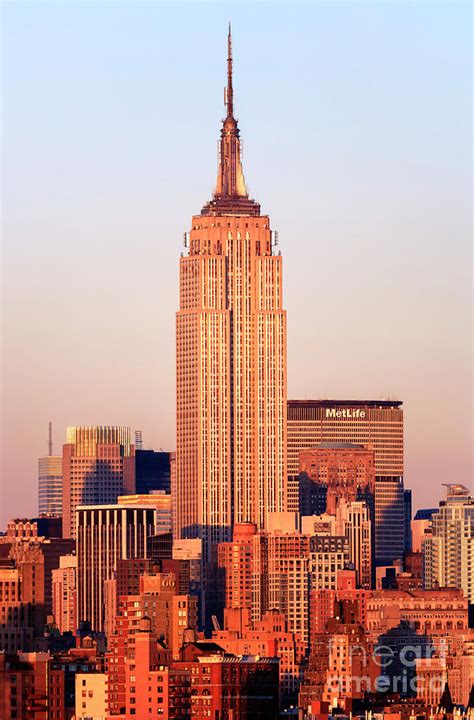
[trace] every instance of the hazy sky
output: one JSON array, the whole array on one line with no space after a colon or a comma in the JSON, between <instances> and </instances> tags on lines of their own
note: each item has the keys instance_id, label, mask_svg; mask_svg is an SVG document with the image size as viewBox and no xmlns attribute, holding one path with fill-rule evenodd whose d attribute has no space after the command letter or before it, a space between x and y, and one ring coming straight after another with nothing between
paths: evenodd
<instances>
[{"instance_id":1,"label":"hazy sky","mask_svg":"<svg viewBox=\"0 0 474 720\"><path fill-rule=\"evenodd\" d=\"M2 3L3 279L3 428L1 528L8 517L36 513L37 456L47 452L47 422L53 420L58 453L68 424L126 424L142 429L146 447L175 449L174 325L178 299L178 264L183 233L210 195L215 180L217 140L223 111L227 20L233 23L236 111L244 140L244 171L251 191L278 230L284 262L284 300L288 313L289 394L293 398L399 398L404 400L406 427L406 486L414 488L415 507L437 503L443 482L472 482L471 314L471 32L470 3L405 3L243 4L71 2Z\"/></svg>"}]
</instances>

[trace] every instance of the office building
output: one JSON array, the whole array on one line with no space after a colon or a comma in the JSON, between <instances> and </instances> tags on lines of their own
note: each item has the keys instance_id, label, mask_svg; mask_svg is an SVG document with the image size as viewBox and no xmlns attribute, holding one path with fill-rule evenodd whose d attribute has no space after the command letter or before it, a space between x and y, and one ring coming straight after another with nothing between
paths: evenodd
<instances>
[{"instance_id":1,"label":"office building","mask_svg":"<svg viewBox=\"0 0 474 720\"><path fill-rule=\"evenodd\" d=\"M335 515L339 502L344 499L348 502L359 500L365 500L369 507L373 506L375 479L375 473L374 450L354 443L340 443L325 442L309 450L305 450L300 453L299 470L299 481L300 511L302 515L318 515L324 512Z\"/></svg>"},{"instance_id":2,"label":"office building","mask_svg":"<svg viewBox=\"0 0 474 720\"><path fill-rule=\"evenodd\" d=\"M334 608L323 632L317 635L312 645L298 699L298 707L306 712L302 717L314 718L328 716L327 707L338 707L347 711L351 709L353 699L360 698L373 687L372 682L378 674L378 668L372 656L370 643L364 628L358 621L353 601L343 600L334 602ZM321 704L326 704L326 712L321 715Z\"/></svg>"},{"instance_id":3,"label":"office building","mask_svg":"<svg viewBox=\"0 0 474 720\"><path fill-rule=\"evenodd\" d=\"M416 512L411 524L412 550L416 553L422 553L422 541L426 536L431 535L432 529L432 516L438 512L438 508L432 508L430 509L420 509Z\"/></svg>"},{"instance_id":4,"label":"office building","mask_svg":"<svg viewBox=\"0 0 474 720\"><path fill-rule=\"evenodd\" d=\"M63 538L76 538L75 510L78 505L92 505L114 503L123 492L123 461L131 454L130 428L123 426L76 426L67 428L67 442L63 447Z\"/></svg>"},{"instance_id":5,"label":"office building","mask_svg":"<svg viewBox=\"0 0 474 720\"><path fill-rule=\"evenodd\" d=\"M438 636L443 638L457 632L466 634L468 627L468 602L460 590L445 588L441 590L413 590L409 591L389 590L374 591L370 593L366 601L366 627L375 636L387 633L395 628L405 625L409 633L414 631L421 636L434 637Z\"/></svg>"},{"instance_id":6,"label":"office building","mask_svg":"<svg viewBox=\"0 0 474 720\"><path fill-rule=\"evenodd\" d=\"M77 616L77 557L73 555L59 557L59 568L52 570L52 610L56 626L61 633L69 632L75 633L78 627Z\"/></svg>"},{"instance_id":7,"label":"office building","mask_svg":"<svg viewBox=\"0 0 474 720\"><path fill-rule=\"evenodd\" d=\"M404 489L404 522L405 530L404 528L405 538L404 549L405 553L410 553L412 550L412 531L411 527L412 515L412 489Z\"/></svg>"},{"instance_id":8,"label":"office building","mask_svg":"<svg viewBox=\"0 0 474 720\"><path fill-rule=\"evenodd\" d=\"M300 452L317 447L322 443L353 443L373 449L376 481L375 492L375 518L374 547L375 560L377 564L390 564L394 558L402 558L405 545L405 513L403 493L404 444L403 413L402 402L393 400L360 400L356 401L336 400L288 400L288 497L295 501L297 494L295 487L298 483Z\"/></svg>"},{"instance_id":9,"label":"office building","mask_svg":"<svg viewBox=\"0 0 474 720\"><path fill-rule=\"evenodd\" d=\"M422 539L422 549L424 557L424 583L426 588L460 588L470 603L474 605L474 500L469 490L461 484L448 484L446 500L440 502L439 511L432 515L432 534Z\"/></svg>"},{"instance_id":10,"label":"office building","mask_svg":"<svg viewBox=\"0 0 474 720\"><path fill-rule=\"evenodd\" d=\"M131 455L124 459L124 492L131 495L136 494L146 494L156 491L163 492L168 494L171 492L170 469L170 461L171 453L162 451L158 452L150 449L140 449L134 448Z\"/></svg>"},{"instance_id":11,"label":"office building","mask_svg":"<svg viewBox=\"0 0 474 720\"><path fill-rule=\"evenodd\" d=\"M336 523L340 533L346 536L349 542L349 559L356 573L356 579L357 587L364 589L370 589L372 585L372 523L369 509L366 503L361 501L347 502L343 500L338 506L336 518Z\"/></svg>"},{"instance_id":12,"label":"office building","mask_svg":"<svg viewBox=\"0 0 474 720\"><path fill-rule=\"evenodd\" d=\"M253 541L253 587L252 622L260 621L266 611L275 609L287 618L289 630L306 645L308 641L308 606L310 575L310 538L298 532L263 532L256 535Z\"/></svg>"},{"instance_id":13,"label":"office building","mask_svg":"<svg viewBox=\"0 0 474 720\"><path fill-rule=\"evenodd\" d=\"M252 572L253 538L257 531L256 525L252 523L234 525L232 541L219 544L217 550L219 567L223 586L221 591L224 602L226 608L238 608L250 610L252 605Z\"/></svg>"},{"instance_id":14,"label":"office building","mask_svg":"<svg viewBox=\"0 0 474 720\"><path fill-rule=\"evenodd\" d=\"M375 473L377 477L403 476L403 410L401 401L389 400L288 400L288 477L297 477L299 472L299 455L301 451L311 449L323 443L337 443L346 442L372 447L374 451Z\"/></svg>"},{"instance_id":15,"label":"office building","mask_svg":"<svg viewBox=\"0 0 474 720\"><path fill-rule=\"evenodd\" d=\"M180 261L180 308L177 314L177 439L176 462L176 537L203 538L203 557L210 562L212 545L231 540L233 523L254 522L259 529L266 527L269 512L286 510L286 315L282 303L282 258L275 249L276 235L271 229L269 215L261 215L259 203L249 198L242 170L239 130L234 115L231 36L229 32L227 66L226 115L221 133L217 184L213 197L193 219L190 232L186 233L185 250Z\"/></svg>"},{"instance_id":16,"label":"office building","mask_svg":"<svg viewBox=\"0 0 474 720\"><path fill-rule=\"evenodd\" d=\"M62 455L53 455L52 428L52 423L49 423L49 440L48 455L38 458L38 514L54 517L60 517L62 513Z\"/></svg>"},{"instance_id":17,"label":"office building","mask_svg":"<svg viewBox=\"0 0 474 720\"><path fill-rule=\"evenodd\" d=\"M206 720L210 718L233 718L240 720L275 720L279 713L279 662L277 657L265 657L249 655L235 656L225 653L221 647L215 643L204 643L196 642L187 644L183 649L180 661L173 662L173 667L188 671L192 679L191 711L190 716L193 720Z\"/></svg>"},{"instance_id":18,"label":"office building","mask_svg":"<svg viewBox=\"0 0 474 720\"><path fill-rule=\"evenodd\" d=\"M156 511L153 507L141 505L97 505L76 507L78 575L78 621L88 621L95 632L103 632L105 620L104 601L104 582L113 578L116 571L118 560L130 558L147 558L147 538L154 534L156 525Z\"/></svg>"},{"instance_id":19,"label":"office building","mask_svg":"<svg viewBox=\"0 0 474 720\"><path fill-rule=\"evenodd\" d=\"M155 508L156 512L156 526L155 533L158 535L171 533L172 517L172 496L162 491L153 491L148 494L120 495L117 500L118 504L126 505L130 504L137 505L145 505Z\"/></svg>"},{"instance_id":20,"label":"office building","mask_svg":"<svg viewBox=\"0 0 474 720\"><path fill-rule=\"evenodd\" d=\"M0 646L4 653L12 653L20 651L29 651L33 649L34 633L34 609L27 596L25 601L22 596L21 575L20 571L11 560L3 559L0 562Z\"/></svg>"},{"instance_id":21,"label":"office building","mask_svg":"<svg viewBox=\"0 0 474 720\"><path fill-rule=\"evenodd\" d=\"M64 675L61 670L53 667L48 653L38 652L25 652L9 655L4 652L0 652L0 719L5 720L62 720L66 717L65 710L65 694Z\"/></svg>"},{"instance_id":22,"label":"office building","mask_svg":"<svg viewBox=\"0 0 474 720\"><path fill-rule=\"evenodd\" d=\"M310 590L331 590L337 588L337 582L338 574L348 566L350 559L349 538L345 536L325 535L315 535L310 538Z\"/></svg>"},{"instance_id":23,"label":"office building","mask_svg":"<svg viewBox=\"0 0 474 720\"><path fill-rule=\"evenodd\" d=\"M375 488L375 562L377 566L391 565L396 560L402 559L405 549L405 505L403 477L385 477L376 479Z\"/></svg>"}]
</instances>

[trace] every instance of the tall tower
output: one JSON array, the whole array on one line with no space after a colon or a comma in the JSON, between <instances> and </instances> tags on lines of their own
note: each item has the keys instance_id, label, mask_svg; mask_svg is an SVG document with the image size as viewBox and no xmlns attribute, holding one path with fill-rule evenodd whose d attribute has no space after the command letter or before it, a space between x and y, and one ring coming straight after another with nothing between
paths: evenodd
<instances>
[{"instance_id":1,"label":"tall tower","mask_svg":"<svg viewBox=\"0 0 474 720\"><path fill-rule=\"evenodd\" d=\"M191 230L186 236L187 254L180 259L180 308L177 314L177 440L175 496L177 537L202 537L204 544L204 557L209 559L212 544L231 539L231 529L234 523L254 522L259 529L266 526L268 513L286 510L286 405L287 383L286 343L286 313L282 308L282 257L274 252L274 240L269 217L261 214L259 204L249 198L242 169L240 132L234 114L232 62L232 40L229 26L225 103L227 112L221 129L217 183L213 197L192 220Z\"/></svg>"},{"instance_id":2,"label":"tall tower","mask_svg":"<svg viewBox=\"0 0 474 720\"><path fill-rule=\"evenodd\" d=\"M62 455L53 455L52 424L53 423L49 422L48 429L48 455L38 458L38 511L39 515L46 515L52 517L60 517L62 514Z\"/></svg>"}]
</instances>

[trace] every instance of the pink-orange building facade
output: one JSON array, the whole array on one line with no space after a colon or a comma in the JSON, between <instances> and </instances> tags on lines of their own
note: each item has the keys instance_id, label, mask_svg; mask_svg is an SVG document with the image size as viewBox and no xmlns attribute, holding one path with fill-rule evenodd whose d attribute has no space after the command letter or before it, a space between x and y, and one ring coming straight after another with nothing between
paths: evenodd
<instances>
[{"instance_id":1,"label":"pink-orange building facade","mask_svg":"<svg viewBox=\"0 0 474 720\"><path fill-rule=\"evenodd\" d=\"M375 488L375 456L374 449L351 443L343 443L324 443L300 453L300 476L304 475L313 483L327 487L326 510L330 515L335 515L340 500L344 499L349 503L356 500L373 497Z\"/></svg>"},{"instance_id":2,"label":"pink-orange building facade","mask_svg":"<svg viewBox=\"0 0 474 720\"><path fill-rule=\"evenodd\" d=\"M269 217L261 214L259 205L248 197L241 164L241 143L233 109L231 37L229 33L227 112L221 133L218 178L213 198L192 221L191 231L186 235L187 253L180 259L180 307L177 317L177 437L175 494L176 500L176 537L203 537L204 558L211 559L210 545L229 540L233 523L254 522L260 530L266 526L269 512L286 510L286 315L282 305L282 257L274 251L275 235L271 230Z\"/></svg>"},{"instance_id":3,"label":"pink-orange building facade","mask_svg":"<svg viewBox=\"0 0 474 720\"><path fill-rule=\"evenodd\" d=\"M74 633L78 627L77 614L77 556L60 556L60 566L52 571L52 585L53 613L56 625L58 629L61 633L68 632Z\"/></svg>"}]
</instances>

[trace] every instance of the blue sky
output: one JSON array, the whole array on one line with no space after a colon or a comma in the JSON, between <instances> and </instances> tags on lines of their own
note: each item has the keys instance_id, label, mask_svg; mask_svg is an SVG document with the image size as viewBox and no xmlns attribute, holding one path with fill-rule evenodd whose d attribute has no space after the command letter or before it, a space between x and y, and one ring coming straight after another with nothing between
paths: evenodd
<instances>
[{"instance_id":1,"label":"blue sky","mask_svg":"<svg viewBox=\"0 0 474 720\"><path fill-rule=\"evenodd\" d=\"M406 485L414 488L416 506L437 503L443 481L469 482L472 476L471 235L471 9L469 3L218 3L86 2L36 3L10 2L2 5L2 83L3 459L4 497L2 519L36 511L36 460L47 449L47 421L53 420L58 452L68 424L127 424L143 430L145 445L174 449L174 314L178 305L178 265L182 235L211 193L215 181L217 140L223 111L227 22L232 20L235 63L235 104L244 143L244 169L248 186L278 231L284 262L284 301L288 311L289 397L397 397L404 400L406 417Z\"/></svg>"}]
</instances>

